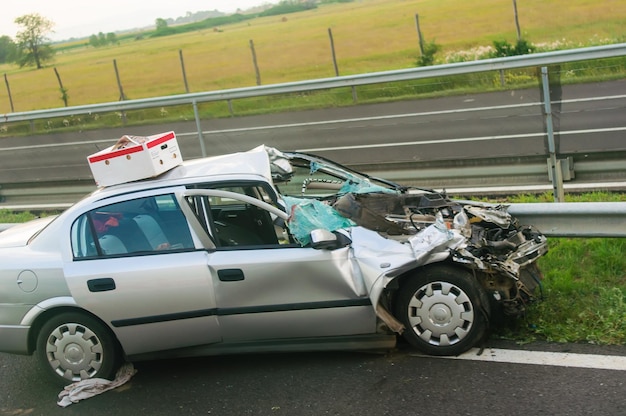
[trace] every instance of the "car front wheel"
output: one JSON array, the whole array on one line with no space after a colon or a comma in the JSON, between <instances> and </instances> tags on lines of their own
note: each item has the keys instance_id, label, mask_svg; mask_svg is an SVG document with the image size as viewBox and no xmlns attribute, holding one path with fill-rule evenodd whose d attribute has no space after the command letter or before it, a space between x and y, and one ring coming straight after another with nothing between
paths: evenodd
<instances>
[{"instance_id":1,"label":"car front wheel","mask_svg":"<svg viewBox=\"0 0 626 416\"><path fill-rule=\"evenodd\" d=\"M111 379L114 375L120 359L116 342L108 329L100 322L89 316L76 313L63 313L52 318L44 324L38 336L36 354L39 361L45 372L56 382L63 385L89 378L102 378Z\"/></svg>"},{"instance_id":2,"label":"car front wheel","mask_svg":"<svg viewBox=\"0 0 626 416\"><path fill-rule=\"evenodd\" d=\"M405 326L403 336L411 345L423 352L432 355L457 355L469 349L478 343L485 333L488 324L489 306L485 293L468 270L442 265L426 267L404 283L400 290L395 307L395 315Z\"/></svg>"}]
</instances>

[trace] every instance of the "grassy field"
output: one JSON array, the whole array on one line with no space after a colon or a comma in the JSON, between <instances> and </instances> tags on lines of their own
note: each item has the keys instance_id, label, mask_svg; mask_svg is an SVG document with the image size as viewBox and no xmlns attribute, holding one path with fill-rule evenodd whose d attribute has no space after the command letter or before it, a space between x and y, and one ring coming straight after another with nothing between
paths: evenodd
<instances>
[{"instance_id":1,"label":"grassy field","mask_svg":"<svg viewBox=\"0 0 626 416\"><path fill-rule=\"evenodd\" d=\"M185 93L178 50L183 50L186 72L191 92L218 90L255 85L255 74L248 42L253 39L263 85L334 76L328 31L332 29L340 75L345 75L414 67L419 51L415 25L415 14L419 12L421 30L427 40L436 41L442 48L441 56L478 47L491 45L494 40L506 40L513 43L516 39L512 2L504 0L358 0L351 3L325 5L310 11L288 15L260 18L223 27L218 31L208 30L157 38L145 37L141 40L126 40L118 45L97 49L88 47L71 49L57 54L55 62L42 70L20 69L14 65L0 65L0 70L9 80L15 112L63 106L53 66L57 68L69 95L69 105L80 105L116 101L120 98L113 65L116 59L126 98L132 99ZM622 0L527 0L518 3L519 19L523 37L534 44L552 44L563 48L624 41L626 34L626 3ZM0 113L11 112L6 88L0 88Z\"/></svg>"},{"instance_id":2,"label":"grassy field","mask_svg":"<svg viewBox=\"0 0 626 416\"><path fill-rule=\"evenodd\" d=\"M495 329L493 336L515 340L521 343L536 340L545 340L559 342L583 342L599 344L618 345L626 345L626 255L626 239L612 238L551 238L549 242L550 252L538 261L545 277L543 284L543 300L530 306L526 316ZM626 202L626 194L597 192L583 195L566 195L566 202L588 202L593 201ZM16 214L0 210L0 223L21 222L35 217L28 213ZM524 195L508 199L508 202L552 202L552 195L546 194L537 196Z\"/></svg>"}]
</instances>

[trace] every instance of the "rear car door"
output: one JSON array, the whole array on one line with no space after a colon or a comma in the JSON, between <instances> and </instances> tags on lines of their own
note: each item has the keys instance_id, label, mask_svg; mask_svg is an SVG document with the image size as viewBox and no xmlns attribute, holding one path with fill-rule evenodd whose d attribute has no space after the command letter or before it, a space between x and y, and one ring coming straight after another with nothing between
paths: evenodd
<instances>
[{"instance_id":1,"label":"rear car door","mask_svg":"<svg viewBox=\"0 0 626 416\"><path fill-rule=\"evenodd\" d=\"M207 267L209 255L194 236L174 194L152 194L133 199L110 203L91 210L77 217L71 228L73 260L65 266L66 278L73 297L79 305L102 319L113 328L128 355L212 343L222 341L215 310L216 306L211 273Z\"/></svg>"},{"instance_id":2,"label":"rear car door","mask_svg":"<svg viewBox=\"0 0 626 416\"><path fill-rule=\"evenodd\" d=\"M292 239L286 229L281 225L286 216L283 211L263 201L263 197L248 184L240 187L230 186L226 192L219 190L196 190L187 192L185 199L217 246L208 255L208 264L214 286L217 314L224 342L228 342L337 336L376 333L376 317L359 272L348 247L332 250L317 250L310 247L303 247Z\"/></svg>"}]
</instances>

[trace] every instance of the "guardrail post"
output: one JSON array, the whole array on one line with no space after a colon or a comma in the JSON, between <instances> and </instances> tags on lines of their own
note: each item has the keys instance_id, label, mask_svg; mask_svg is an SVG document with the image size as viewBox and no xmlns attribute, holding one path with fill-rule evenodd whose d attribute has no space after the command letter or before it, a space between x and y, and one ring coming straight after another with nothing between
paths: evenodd
<instances>
[{"instance_id":1,"label":"guardrail post","mask_svg":"<svg viewBox=\"0 0 626 416\"><path fill-rule=\"evenodd\" d=\"M553 125L549 84L548 71L547 67L541 67L544 104L544 110L546 121L546 126L548 138L549 162L549 167L551 174L554 197L555 202L564 202L564 196L563 179L561 165L561 161L557 159Z\"/></svg>"},{"instance_id":2,"label":"guardrail post","mask_svg":"<svg viewBox=\"0 0 626 416\"><path fill-rule=\"evenodd\" d=\"M197 102L198 101L194 100L192 101L194 112L194 114L200 145L202 157L206 157L207 156L204 142L203 137L202 131L199 114Z\"/></svg>"},{"instance_id":3,"label":"guardrail post","mask_svg":"<svg viewBox=\"0 0 626 416\"><path fill-rule=\"evenodd\" d=\"M234 116L234 111L233 107L232 100L228 99L227 102L228 107L230 115L233 116Z\"/></svg>"}]
</instances>

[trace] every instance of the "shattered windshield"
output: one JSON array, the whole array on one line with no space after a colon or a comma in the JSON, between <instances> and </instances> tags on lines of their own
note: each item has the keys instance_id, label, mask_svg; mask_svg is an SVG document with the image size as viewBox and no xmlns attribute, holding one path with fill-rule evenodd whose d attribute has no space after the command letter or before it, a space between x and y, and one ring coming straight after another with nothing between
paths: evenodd
<instances>
[{"instance_id":1,"label":"shattered windshield","mask_svg":"<svg viewBox=\"0 0 626 416\"><path fill-rule=\"evenodd\" d=\"M459 212L460 208L445 196L430 190L411 189L389 181L372 177L318 156L300 153L281 152L272 148L266 148L270 159L273 180L283 198L289 212L296 207L306 213L309 221L314 218L316 224L321 217L327 222L338 218L351 221L335 227L324 227L331 230L356 224L389 235L412 235L435 221L435 210L443 209L449 218ZM311 229L310 224L304 230Z\"/></svg>"},{"instance_id":2,"label":"shattered windshield","mask_svg":"<svg viewBox=\"0 0 626 416\"><path fill-rule=\"evenodd\" d=\"M288 173L283 169L276 166L276 162L281 159L276 157L272 158L272 173L275 184L279 187L281 194L294 196L322 198L350 193L393 193L404 192L407 188L396 183L379 178L371 177L326 159L317 156L301 153L285 152L281 154L286 162L292 167Z\"/></svg>"}]
</instances>

